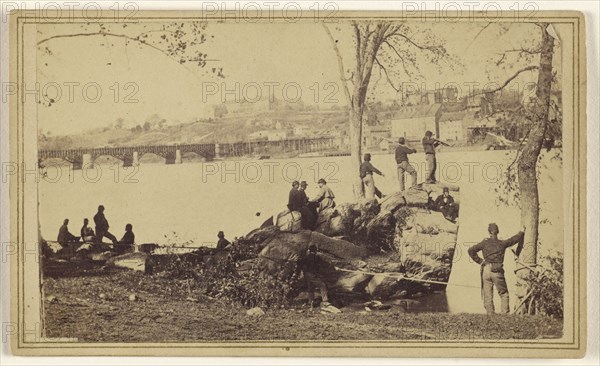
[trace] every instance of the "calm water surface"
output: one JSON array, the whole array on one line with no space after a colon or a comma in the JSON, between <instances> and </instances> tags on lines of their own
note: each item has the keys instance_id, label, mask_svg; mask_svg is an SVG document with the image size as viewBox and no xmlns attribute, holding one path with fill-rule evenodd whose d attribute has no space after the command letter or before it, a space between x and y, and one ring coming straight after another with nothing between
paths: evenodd
<instances>
[{"instance_id":1,"label":"calm water surface","mask_svg":"<svg viewBox=\"0 0 600 366\"><path fill-rule=\"evenodd\" d=\"M317 179L325 178L335 193L337 203L352 201L352 175L349 157L318 158L225 161L205 163L184 163L179 165L141 164L137 170L109 165L97 165L95 169L86 171L73 171L63 166L59 180L55 168L48 169L49 178L58 182L41 181L39 188L41 230L46 239L55 239L64 218L70 218L70 231L77 236L84 217L92 220L99 204L103 204L113 234L120 239L128 222L133 225L137 243L181 244L215 246L217 232L223 229L229 239L243 235L259 225L268 217L285 209L291 180L307 180L309 197L317 193ZM458 185L460 189L460 225L454 266L445 298L448 304L439 308L453 312L481 312L478 267L467 258L466 249L486 236L488 222L499 223L501 237L508 237L520 229L520 215L518 207L498 206L495 190L500 173L514 159L514 152L499 151L457 152L442 152L438 154L440 180ZM560 162L546 156L544 162L549 166L541 174L542 220L540 239L546 249L563 250L563 225L562 171ZM386 174L384 178L376 176L376 183L384 193L396 191L398 186L393 155L373 155L372 163ZM424 157L417 153L411 161L417 164L420 182L424 165ZM515 261L507 257L507 279L513 283L512 269Z\"/></svg>"}]
</instances>

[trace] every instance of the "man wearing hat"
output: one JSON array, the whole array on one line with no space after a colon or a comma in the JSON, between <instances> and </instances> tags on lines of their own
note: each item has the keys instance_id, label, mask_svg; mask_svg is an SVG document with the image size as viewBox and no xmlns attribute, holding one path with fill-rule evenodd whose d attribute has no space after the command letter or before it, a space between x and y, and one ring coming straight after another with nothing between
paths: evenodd
<instances>
[{"instance_id":1,"label":"man wearing hat","mask_svg":"<svg viewBox=\"0 0 600 366\"><path fill-rule=\"evenodd\" d=\"M453 198L449 193L448 187L444 187L442 195L439 195L436 199L433 204L433 209L438 211L442 213L445 218L450 221L454 222L458 214L458 207Z\"/></svg>"},{"instance_id":2,"label":"man wearing hat","mask_svg":"<svg viewBox=\"0 0 600 366\"><path fill-rule=\"evenodd\" d=\"M317 220L317 204L314 202L310 202L306 193L306 189L308 185L306 181L301 181L299 191L300 201L302 204L300 211L302 215L302 228L307 229L313 230Z\"/></svg>"},{"instance_id":3,"label":"man wearing hat","mask_svg":"<svg viewBox=\"0 0 600 366\"><path fill-rule=\"evenodd\" d=\"M365 197L368 199L374 199L375 195L376 195L380 198L384 197L374 184L373 173L379 174L383 177L385 175L371 164L371 154L367 153L364 156L364 160L360 167L360 177L364 185L365 191Z\"/></svg>"},{"instance_id":4,"label":"man wearing hat","mask_svg":"<svg viewBox=\"0 0 600 366\"><path fill-rule=\"evenodd\" d=\"M505 250L514 245L518 244L516 251L517 257L522 249L525 228L510 238L505 240L498 239L499 227L494 223L490 223L488 227L489 237L468 249L469 256L477 263L481 266L480 273L483 299L486 312L490 315L495 313L493 298L493 290L495 286L501 299L501 313L507 314L510 312L509 301L509 294L504 274L503 263L505 254ZM483 260L477 253L482 250Z\"/></svg>"},{"instance_id":5,"label":"man wearing hat","mask_svg":"<svg viewBox=\"0 0 600 366\"><path fill-rule=\"evenodd\" d=\"M217 235L218 239L218 241L216 247L217 250L221 250L224 249L231 244L225 237L224 233L223 231L219 231Z\"/></svg>"},{"instance_id":6,"label":"man wearing hat","mask_svg":"<svg viewBox=\"0 0 600 366\"><path fill-rule=\"evenodd\" d=\"M404 173L407 172L411 177L411 184L410 188L416 189L417 181L417 173L415 169L409 163L408 154L416 153L416 149L407 146L405 143L406 142L404 137L400 137L398 141L399 144L395 152L395 157L397 164L397 168L398 178L400 186L400 191L405 191Z\"/></svg>"},{"instance_id":7,"label":"man wearing hat","mask_svg":"<svg viewBox=\"0 0 600 366\"><path fill-rule=\"evenodd\" d=\"M314 197L312 201L319 203L318 211L321 212L328 208L334 208L335 206L334 198L335 198L333 191L327 186L326 180L322 178L318 180L319 190L318 194Z\"/></svg>"},{"instance_id":8,"label":"man wearing hat","mask_svg":"<svg viewBox=\"0 0 600 366\"><path fill-rule=\"evenodd\" d=\"M293 181L292 186L292 188L289 193L288 205L287 206L290 211L300 211L303 205L301 193L299 191L299 182L297 181Z\"/></svg>"},{"instance_id":9,"label":"man wearing hat","mask_svg":"<svg viewBox=\"0 0 600 366\"><path fill-rule=\"evenodd\" d=\"M436 163L437 165L436 157L436 153L435 148L441 143L433 137L433 133L430 131L426 131L425 135L422 141L423 146L426 158L427 165L426 176L426 183L435 183L436 181L435 175L436 171Z\"/></svg>"}]
</instances>

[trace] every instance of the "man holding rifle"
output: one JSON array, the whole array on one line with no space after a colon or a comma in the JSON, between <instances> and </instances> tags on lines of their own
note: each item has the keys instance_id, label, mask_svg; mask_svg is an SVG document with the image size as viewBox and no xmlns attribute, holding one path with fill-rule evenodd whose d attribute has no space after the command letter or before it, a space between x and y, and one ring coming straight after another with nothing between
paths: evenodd
<instances>
[{"instance_id":1,"label":"man holding rifle","mask_svg":"<svg viewBox=\"0 0 600 366\"><path fill-rule=\"evenodd\" d=\"M427 167L425 183L436 183L436 179L435 177L437 161L436 160L436 147L440 145L450 146L450 145L434 138L433 137L433 133L430 131L426 131L425 136L422 141L422 142L426 156Z\"/></svg>"}]
</instances>

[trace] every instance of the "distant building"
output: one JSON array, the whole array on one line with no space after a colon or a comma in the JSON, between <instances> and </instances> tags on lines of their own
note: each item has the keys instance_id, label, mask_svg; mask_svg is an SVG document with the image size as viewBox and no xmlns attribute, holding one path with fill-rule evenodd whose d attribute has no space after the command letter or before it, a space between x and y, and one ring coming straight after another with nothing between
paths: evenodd
<instances>
[{"instance_id":1,"label":"distant building","mask_svg":"<svg viewBox=\"0 0 600 366\"><path fill-rule=\"evenodd\" d=\"M295 125L293 128L293 134L296 136L303 136L307 135L310 131L310 129L308 126L302 125Z\"/></svg>"},{"instance_id":2,"label":"distant building","mask_svg":"<svg viewBox=\"0 0 600 366\"><path fill-rule=\"evenodd\" d=\"M283 140L287 138L287 132L283 130L260 130L262 131L257 131L248 135L248 140L253 141L279 141Z\"/></svg>"},{"instance_id":3,"label":"distant building","mask_svg":"<svg viewBox=\"0 0 600 366\"><path fill-rule=\"evenodd\" d=\"M441 115L441 103L435 103L430 105L426 104L415 106L408 106L398 111L390 118L391 134L392 138L404 137L410 140L420 140L424 135L427 130L432 131L436 137L439 137L439 127L438 123Z\"/></svg>"},{"instance_id":4,"label":"distant building","mask_svg":"<svg viewBox=\"0 0 600 366\"><path fill-rule=\"evenodd\" d=\"M460 111L456 112L446 112L441 115L439 122L439 137L441 140L458 141L463 140L467 138L466 133L466 123L465 119L467 115L467 111Z\"/></svg>"},{"instance_id":5,"label":"distant building","mask_svg":"<svg viewBox=\"0 0 600 366\"><path fill-rule=\"evenodd\" d=\"M388 126L374 125L376 126L365 126L363 133L363 145L367 147L379 146L382 141L388 141L391 136L391 128Z\"/></svg>"},{"instance_id":6,"label":"distant building","mask_svg":"<svg viewBox=\"0 0 600 366\"><path fill-rule=\"evenodd\" d=\"M408 106L425 105L431 105L441 103L443 102L442 92L438 90L423 90L425 91L418 90L414 90L416 91L411 91L404 94L403 104Z\"/></svg>"}]
</instances>

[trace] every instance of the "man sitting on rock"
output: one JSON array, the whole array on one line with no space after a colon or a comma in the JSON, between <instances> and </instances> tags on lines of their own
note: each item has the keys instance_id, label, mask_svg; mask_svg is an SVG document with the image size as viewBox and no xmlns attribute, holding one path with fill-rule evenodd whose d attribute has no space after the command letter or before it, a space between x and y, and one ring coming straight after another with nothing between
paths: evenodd
<instances>
[{"instance_id":1,"label":"man sitting on rock","mask_svg":"<svg viewBox=\"0 0 600 366\"><path fill-rule=\"evenodd\" d=\"M453 197L449 193L448 187L444 187L442 195L439 195L433 203L433 209L442 213L447 220L454 222L458 215L458 207L454 201Z\"/></svg>"},{"instance_id":2,"label":"man sitting on rock","mask_svg":"<svg viewBox=\"0 0 600 366\"><path fill-rule=\"evenodd\" d=\"M80 231L81 237L83 242L92 243L96 242L95 241L95 237L94 230L89 226L89 222L88 218L84 218L83 226L82 227Z\"/></svg>"},{"instance_id":3,"label":"man sitting on rock","mask_svg":"<svg viewBox=\"0 0 600 366\"><path fill-rule=\"evenodd\" d=\"M78 242L80 238L71 234L68 229L68 227L69 219L64 219L63 224L60 228L59 231L57 239L58 243L62 246L64 246L70 243L74 243Z\"/></svg>"},{"instance_id":4,"label":"man sitting on rock","mask_svg":"<svg viewBox=\"0 0 600 366\"><path fill-rule=\"evenodd\" d=\"M317 211L318 204L309 200L306 193L306 189L308 185L306 181L302 181L300 184L300 187L298 191L300 196L300 200L302 203L300 210L302 217L302 228L307 229L313 230L316 223L318 214Z\"/></svg>"},{"instance_id":5,"label":"man sitting on rock","mask_svg":"<svg viewBox=\"0 0 600 366\"><path fill-rule=\"evenodd\" d=\"M118 243L118 244L122 244L131 245L135 243L135 236L132 230L132 226L131 224L127 224L125 228L125 233L122 238Z\"/></svg>"},{"instance_id":6,"label":"man sitting on rock","mask_svg":"<svg viewBox=\"0 0 600 366\"><path fill-rule=\"evenodd\" d=\"M292 184L292 188L289 193L288 203L287 206L290 211L300 211L303 205L302 197L300 192L299 191L299 185L300 185L298 181L294 181Z\"/></svg>"},{"instance_id":7,"label":"man sitting on rock","mask_svg":"<svg viewBox=\"0 0 600 366\"><path fill-rule=\"evenodd\" d=\"M222 250L226 248L226 247L230 245L230 242L226 239L223 231L219 231L217 236L219 240L218 241L216 247L217 250Z\"/></svg>"},{"instance_id":8,"label":"man sitting on rock","mask_svg":"<svg viewBox=\"0 0 600 366\"><path fill-rule=\"evenodd\" d=\"M321 178L318 182L319 187L319 191L315 198L314 197L312 201L319 204L318 212L321 212L329 208L335 208L335 203L334 199L335 197L333 191L327 185L326 179Z\"/></svg>"},{"instance_id":9,"label":"man sitting on rock","mask_svg":"<svg viewBox=\"0 0 600 366\"><path fill-rule=\"evenodd\" d=\"M317 245L311 244L308 249L308 254L298 262L298 270L302 270L305 281L307 287L309 304L312 308L314 305L314 291L317 287L320 291L322 300L321 305L321 309L334 308L329 302L327 285L324 280L332 273L335 272L335 267L320 257L317 253Z\"/></svg>"}]
</instances>

